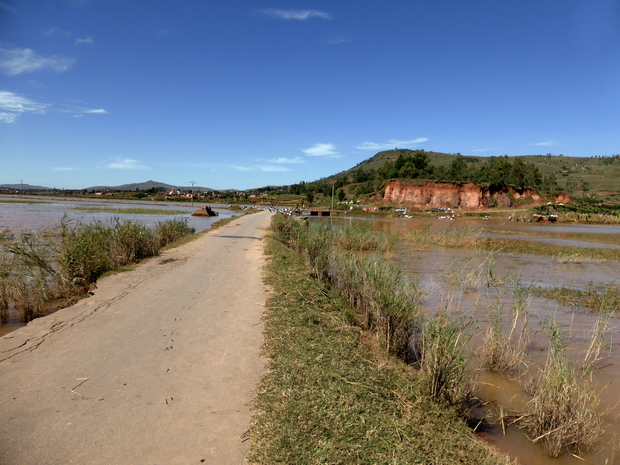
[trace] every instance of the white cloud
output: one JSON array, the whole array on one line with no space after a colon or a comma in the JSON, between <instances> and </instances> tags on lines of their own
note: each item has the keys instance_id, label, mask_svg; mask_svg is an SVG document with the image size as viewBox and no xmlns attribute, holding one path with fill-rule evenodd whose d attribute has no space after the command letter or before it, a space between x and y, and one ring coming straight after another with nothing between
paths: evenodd
<instances>
[{"instance_id":1,"label":"white cloud","mask_svg":"<svg viewBox=\"0 0 620 465\"><path fill-rule=\"evenodd\" d=\"M261 171L266 172L283 172L290 171L290 169L286 167L282 166L261 165L256 165L256 168Z\"/></svg>"},{"instance_id":2,"label":"white cloud","mask_svg":"<svg viewBox=\"0 0 620 465\"><path fill-rule=\"evenodd\" d=\"M55 27L45 32L45 35L50 36L52 36L58 34L62 35L66 37L69 37L73 35L72 33L66 30L59 27Z\"/></svg>"},{"instance_id":3,"label":"white cloud","mask_svg":"<svg viewBox=\"0 0 620 465\"><path fill-rule=\"evenodd\" d=\"M68 57L56 55L48 57L43 57L38 55L32 50L28 48L18 48L8 49L0 47L0 71L4 74L12 76L44 69L50 69L58 73L66 71L72 66L74 59Z\"/></svg>"},{"instance_id":4,"label":"white cloud","mask_svg":"<svg viewBox=\"0 0 620 465\"><path fill-rule=\"evenodd\" d=\"M269 16L273 16L282 19L288 20L292 19L297 20L304 20L312 18L331 19L331 16L327 13L323 11L313 10L287 10L271 9L262 10L262 13Z\"/></svg>"},{"instance_id":5,"label":"white cloud","mask_svg":"<svg viewBox=\"0 0 620 465\"><path fill-rule=\"evenodd\" d=\"M8 91L0 91L0 122L9 123L14 123L19 115L25 113L45 114L45 109L48 105L36 102Z\"/></svg>"},{"instance_id":6,"label":"white cloud","mask_svg":"<svg viewBox=\"0 0 620 465\"><path fill-rule=\"evenodd\" d=\"M399 147L404 148L410 146L419 144L427 141L430 139L421 137L411 140L397 140L393 139L389 140L385 143L365 142L355 148L366 150L374 150L378 151L391 149Z\"/></svg>"},{"instance_id":7,"label":"white cloud","mask_svg":"<svg viewBox=\"0 0 620 465\"><path fill-rule=\"evenodd\" d=\"M75 40L74 45L89 44L93 44L93 40L92 37L87 37L83 39L76 39L76 42Z\"/></svg>"},{"instance_id":8,"label":"white cloud","mask_svg":"<svg viewBox=\"0 0 620 465\"><path fill-rule=\"evenodd\" d=\"M245 166L233 165L226 165L230 168L237 171L256 171L256 168L254 167Z\"/></svg>"},{"instance_id":9,"label":"white cloud","mask_svg":"<svg viewBox=\"0 0 620 465\"><path fill-rule=\"evenodd\" d=\"M487 148L477 149L471 150L474 152L483 152L495 150L498 150L498 147L494 147L492 148Z\"/></svg>"},{"instance_id":10,"label":"white cloud","mask_svg":"<svg viewBox=\"0 0 620 465\"><path fill-rule=\"evenodd\" d=\"M550 140L546 141L533 144L531 145L538 146L545 146L543 147L549 146L553 146L557 145L554 141Z\"/></svg>"},{"instance_id":11,"label":"white cloud","mask_svg":"<svg viewBox=\"0 0 620 465\"><path fill-rule=\"evenodd\" d=\"M304 162L303 158L298 156L299 157L292 158L288 158L284 157L267 160L268 163L283 164L291 164L304 163Z\"/></svg>"},{"instance_id":12,"label":"white cloud","mask_svg":"<svg viewBox=\"0 0 620 465\"><path fill-rule=\"evenodd\" d=\"M137 160L125 158L126 159L117 158L115 162L110 163L104 166L107 169L134 170L140 170L151 169L144 165L140 165Z\"/></svg>"},{"instance_id":13,"label":"white cloud","mask_svg":"<svg viewBox=\"0 0 620 465\"><path fill-rule=\"evenodd\" d=\"M67 167L54 167L53 170L56 171L75 171L75 168Z\"/></svg>"},{"instance_id":14,"label":"white cloud","mask_svg":"<svg viewBox=\"0 0 620 465\"><path fill-rule=\"evenodd\" d=\"M332 144L328 143L318 143L313 146L307 149L302 150L306 155L311 156L339 156L338 152L335 151L336 147Z\"/></svg>"},{"instance_id":15,"label":"white cloud","mask_svg":"<svg viewBox=\"0 0 620 465\"><path fill-rule=\"evenodd\" d=\"M76 113L72 116L77 117L82 117L86 114L109 114L106 110L102 108L96 109L90 109L85 107L71 106L67 106L69 108L58 110L65 113Z\"/></svg>"},{"instance_id":16,"label":"white cloud","mask_svg":"<svg viewBox=\"0 0 620 465\"><path fill-rule=\"evenodd\" d=\"M159 37L165 37L170 34L170 31L165 29L159 29L156 34Z\"/></svg>"},{"instance_id":17,"label":"white cloud","mask_svg":"<svg viewBox=\"0 0 620 465\"><path fill-rule=\"evenodd\" d=\"M17 115L12 113L8 113L0 112L0 123L13 123L17 120Z\"/></svg>"}]
</instances>

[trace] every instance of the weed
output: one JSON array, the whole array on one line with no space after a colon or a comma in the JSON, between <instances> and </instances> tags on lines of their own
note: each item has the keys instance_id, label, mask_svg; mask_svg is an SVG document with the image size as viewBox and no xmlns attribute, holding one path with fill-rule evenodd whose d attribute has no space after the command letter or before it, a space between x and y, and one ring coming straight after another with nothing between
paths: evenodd
<instances>
[{"instance_id":1,"label":"weed","mask_svg":"<svg viewBox=\"0 0 620 465\"><path fill-rule=\"evenodd\" d=\"M549 341L549 350L545 366L541 369L538 379L533 382L532 398L529 404L530 412L523 423L532 437L533 442L540 442L550 456L555 457L567 450L583 451L593 447L602 433L601 424L601 417L596 408L598 404L598 396L586 386L583 371L566 357L561 331L554 321L547 321L545 326Z\"/></svg>"},{"instance_id":2,"label":"weed","mask_svg":"<svg viewBox=\"0 0 620 465\"><path fill-rule=\"evenodd\" d=\"M417 365L419 369L421 382L424 390L430 398L440 401L444 401L453 406L461 413L465 413L469 403L474 394L473 375L468 365L469 358L465 353L465 346L470 338L464 331L465 325L461 322L449 319L445 315L439 314L427 319L423 326L419 343L421 358Z\"/></svg>"}]
</instances>

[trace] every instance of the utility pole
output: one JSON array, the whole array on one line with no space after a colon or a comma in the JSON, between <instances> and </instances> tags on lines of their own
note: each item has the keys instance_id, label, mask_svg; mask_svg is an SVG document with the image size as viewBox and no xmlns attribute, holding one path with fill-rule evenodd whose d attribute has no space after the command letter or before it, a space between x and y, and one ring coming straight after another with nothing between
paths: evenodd
<instances>
[{"instance_id":1,"label":"utility pole","mask_svg":"<svg viewBox=\"0 0 620 465\"><path fill-rule=\"evenodd\" d=\"M191 196L191 205L193 206L194 197L193 192L194 184L197 182L193 181L188 182L192 185Z\"/></svg>"},{"instance_id":2,"label":"utility pole","mask_svg":"<svg viewBox=\"0 0 620 465\"><path fill-rule=\"evenodd\" d=\"M23 196L23 181L25 180L21 179L19 180L20 182L20 198L24 197Z\"/></svg>"},{"instance_id":3,"label":"utility pole","mask_svg":"<svg viewBox=\"0 0 620 465\"><path fill-rule=\"evenodd\" d=\"M334 193L335 181L333 181L332 186L332 200L331 209L333 212L334 208Z\"/></svg>"}]
</instances>

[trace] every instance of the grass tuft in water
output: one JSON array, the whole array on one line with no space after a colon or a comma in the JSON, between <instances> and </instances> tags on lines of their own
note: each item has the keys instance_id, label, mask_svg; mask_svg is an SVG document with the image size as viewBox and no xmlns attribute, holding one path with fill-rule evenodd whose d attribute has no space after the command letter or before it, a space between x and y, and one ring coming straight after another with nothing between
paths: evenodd
<instances>
[{"instance_id":1,"label":"grass tuft in water","mask_svg":"<svg viewBox=\"0 0 620 465\"><path fill-rule=\"evenodd\" d=\"M549 350L547 360L531 390L532 398L529 404L529 413L524 422L533 442L541 443L550 456L557 457L565 451L573 451L579 453L593 448L602 434L601 417L597 411L598 397L586 384L584 371L567 357L561 331L555 321L547 321L546 332L549 338Z\"/></svg>"}]
</instances>

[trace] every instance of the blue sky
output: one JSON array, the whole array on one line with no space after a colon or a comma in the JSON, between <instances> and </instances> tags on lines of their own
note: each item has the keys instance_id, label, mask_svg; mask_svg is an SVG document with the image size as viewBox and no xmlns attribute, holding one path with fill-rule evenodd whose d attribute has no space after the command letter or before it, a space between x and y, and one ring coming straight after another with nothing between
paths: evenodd
<instances>
[{"instance_id":1,"label":"blue sky","mask_svg":"<svg viewBox=\"0 0 620 465\"><path fill-rule=\"evenodd\" d=\"M0 0L0 184L20 182L64 189L154 180L171 184L240 189L312 181L349 168L381 150L397 147L484 156L554 153L575 156L620 154L620 2L616 0L395 0L391 1L203 0Z\"/></svg>"}]
</instances>

